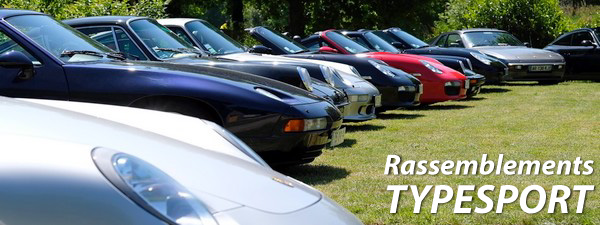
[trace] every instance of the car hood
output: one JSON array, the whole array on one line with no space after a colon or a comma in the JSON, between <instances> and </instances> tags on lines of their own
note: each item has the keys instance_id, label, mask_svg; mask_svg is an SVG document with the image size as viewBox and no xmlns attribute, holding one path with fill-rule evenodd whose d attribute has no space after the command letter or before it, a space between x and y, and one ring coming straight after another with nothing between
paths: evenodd
<instances>
[{"instance_id":1,"label":"car hood","mask_svg":"<svg viewBox=\"0 0 600 225\"><path fill-rule=\"evenodd\" d=\"M399 54L384 52L372 52L364 54L366 55L370 55L370 56L386 58L389 57L393 57L398 60L423 60L427 61L441 64L440 62L432 58L418 55L410 54L405 54L403 53ZM358 57L361 57L362 54L357 54Z\"/></svg>"},{"instance_id":2,"label":"car hood","mask_svg":"<svg viewBox=\"0 0 600 225\"><path fill-rule=\"evenodd\" d=\"M153 133L141 131L136 128L87 115L23 101L0 97L0 133L43 138L60 141L89 145L91 151L93 147L103 147L130 154L146 161L167 173L184 186L207 205L213 213L244 206L272 213L290 213L307 207L322 199L321 193L314 189L293 179L267 168L238 158L208 150Z\"/></svg>"},{"instance_id":3,"label":"car hood","mask_svg":"<svg viewBox=\"0 0 600 225\"><path fill-rule=\"evenodd\" d=\"M541 49L523 47L515 46L495 46L491 47L490 46L486 47L478 47L472 48L482 53L507 61L509 63L564 63L564 58L559 54L549 51Z\"/></svg>"}]
</instances>

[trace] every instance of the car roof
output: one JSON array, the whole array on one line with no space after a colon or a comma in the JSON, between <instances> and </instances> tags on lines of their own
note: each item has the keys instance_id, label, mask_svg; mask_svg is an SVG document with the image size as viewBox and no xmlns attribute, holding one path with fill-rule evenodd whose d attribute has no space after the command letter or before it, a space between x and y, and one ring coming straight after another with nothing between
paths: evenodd
<instances>
[{"instance_id":1,"label":"car roof","mask_svg":"<svg viewBox=\"0 0 600 225\"><path fill-rule=\"evenodd\" d=\"M65 23L72 26L85 25L93 25L110 24L123 25L127 23L127 21L129 21L135 19L140 19L145 18L147 17L127 16L96 16L94 17L87 17L79 18L64 20L62 21Z\"/></svg>"},{"instance_id":2,"label":"car roof","mask_svg":"<svg viewBox=\"0 0 600 225\"><path fill-rule=\"evenodd\" d=\"M593 32L597 30L600 30L600 27L595 27L597 28L579 28L569 32L567 33L570 33L578 31L589 31Z\"/></svg>"},{"instance_id":3,"label":"car roof","mask_svg":"<svg viewBox=\"0 0 600 225\"><path fill-rule=\"evenodd\" d=\"M157 21L162 24L165 25L174 25L183 27L186 24L193 21L206 21L204 20L193 18L167 18L165 19L158 19Z\"/></svg>"},{"instance_id":4,"label":"car roof","mask_svg":"<svg viewBox=\"0 0 600 225\"><path fill-rule=\"evenodd\" d=\"M457 32L461 33L476 32L484 32L488 31L497 32L505 32L507 31L497 29L489 28L470 28L466 29L458 30Z\"/></svg>"},{"instance_id":5,"label":"car roof","mask_svg":"<svg viewBox=\"0 0 600 225\"><path fill-rule=\"evenodd\" d=\"M46 15L44 14L39 12L27 10L14 9L6 8L0 8L0 18L4 19L12 16L21 15Z\"/></svg>"}]
</instances>

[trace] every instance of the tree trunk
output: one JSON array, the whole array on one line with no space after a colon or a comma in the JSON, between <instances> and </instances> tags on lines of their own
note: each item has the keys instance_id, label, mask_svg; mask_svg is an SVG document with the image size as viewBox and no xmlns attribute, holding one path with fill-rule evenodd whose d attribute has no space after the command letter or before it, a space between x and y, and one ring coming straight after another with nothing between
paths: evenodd
<instances>
[{"instance_id":1,"label":"tree trunk","mask_svg":"<svg viewBox=\"0 0 600 225\"><path fill-rule=\"evenodd\" d=\"M238 40L242 37L244 26L243 4L243 0L228 0L229 12L231 16L232 25L231 28L233 36L234 39Z\"/></svg>"},{"instance_id":2,"label":"tree trunk","mask_svg":"<svg viewBox=\"0 0 600 225\"><path fill-rule=\"evenodd\" d=\"M304 36L304 32L306 23L305 8L304 1L302 0L287 0L289 5L289 23L287 31L289 32L291 36L298 35L302 37Z\"/></svg>"}]
</instances>

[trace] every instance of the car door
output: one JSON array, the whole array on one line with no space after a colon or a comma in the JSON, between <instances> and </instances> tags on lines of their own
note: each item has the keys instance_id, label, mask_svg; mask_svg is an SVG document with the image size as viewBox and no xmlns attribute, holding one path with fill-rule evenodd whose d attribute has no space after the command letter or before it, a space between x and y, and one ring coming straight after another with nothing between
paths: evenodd
<instances>
[{"instance_id":1,"label":"car door","mask_svg":"<svg viewBox=\"0 0 600 225\"><path fill-rule=\"evenodd\" d=\"M435 46L444 47L444 44L446 40L447 36L448 35L442 35L441 37L436 40L430 45Z\"/></svg>"},{"instance_id":2,"label":"car door","mask_svg":"<svg viewBox=\"0 0 600 225\"><path fill-rule=\"evenodd\" d=\"M34 66L32 77L23 77L22 68L14 68L0 67L0 95L12 97L53 99L66 100L69 98L68 86L62 64L45 53L36 46L3 24L0 24L0 55L12 52L19 52L25 55L31 62Z\"/></svg>"},{"instance_id":3,"label":"car door","mask_svg":"<svg viewBox=\"0 0 600 225\"><path fill-rule=\"evenodd\" d=\"M444 47L451 48L464 48L464 45L462 40L459 34L454 34L454 33L448 35L446 40L444 44Z\"/></svg>"},{"instance_id":4,"label":"car door","mask_svg":"<svg viewBox=\"0 0 600 225\"><path fill-rule=\"evenodd\" d=\"M598 70L598 62L595 56L597 53L597 46L587 44L583 44L585 40L589 43L596 44L591 33L588 31L582 31L580 32L574 33L571 42L571 46L569 51L570 55L570 59L572 64L572 69L571 67L573 73L582 76L588 76Z\"/></svg>"}]
</instances>

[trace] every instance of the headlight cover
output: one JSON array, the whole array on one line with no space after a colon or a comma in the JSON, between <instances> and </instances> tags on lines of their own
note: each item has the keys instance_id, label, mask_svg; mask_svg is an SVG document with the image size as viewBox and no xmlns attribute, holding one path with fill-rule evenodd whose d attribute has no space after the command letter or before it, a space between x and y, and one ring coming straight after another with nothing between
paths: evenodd
<instances>
[{"instance_id":1,"label":"headlight cover","mask_svg":"<svg viewBox=\"0 0 600 225\"><path fill-rule=\"evenodd\" d=\"M242 152L254 160L258 163L265 167L270 168L270 167L257 153L241 140L236 136L224 128L220 126L215 123L208 121L203 121L206 123L216 132Z\"/></svg>"},{"instance_id":2,"label":"headlight cover","mask_svg":"<svg viewBox=\"0 0 600 225\"><path fill-rule=\"evenodd\" d=\"M152 165L138 158L131 155L103 148L97 148L92 151L92 157L97 167L106 178L118 189L138 205L157 217L169 224L194 225L219 225L204 204L196 198L186 189L171 177Z\"/></svg>"},{"instance_id":3,"label":"headlight cover","mask_svg":"<svg viewBox=\"0 0 600 225\"><path fill-rule=\"evenodd\" d=\"M373 60L369 60L367 61L371 64L381 72L386 75L390 77L395 77L395 74L389 70L383 67L382 65L387 65L385 64L380 63L382 62L377 62Z\"/></svg>"},{"instance_id":4,"label":"headlight cover","mask_svg":"<svg viewBox=\"0 0 600 225\"><path fill-rule=\"evenodd\" d=\"M424 60L420 60L421 63L427 68L433 72L438 74L442 74L443 72L439 69L433 65L429 62Z\"/></svg>"},{"instance_id":5,"label":"headlight cover","mask_svg":"<svg viewBox=\"0 0 600 225\"><path fill-rule=\"evenodd\" d=\"M483 63L487 65L491 65L492 61L486 56L480 53L471 52L470 54L476 59Z\"/></svg>"},{"instance_id":6,"label":"headlight cover","mask_svg":"<svg viewBox=\"0 0 600 225\"><path fill-rule=\"evenodd\" d=\"M302 67L297 67L297 70L307 90L311 92L313 91L312 82L310 75L307 69Z\"/></svg>"},{"instance_id":7,"label":"headlight cover","mask_svg":"<svg viewBox=\"0 0 600 225\"><path fill-rule=\"evenodd\" d=\"M321 70L325 80L329 85L334 86L335 86L334 80L333 79L333 75L334 77L333 71L330 67L322 65L319 66Z\"/></svg>"},{"instance_id":8,"label":"headlight cover","mask_svg":"<svg viewBox=\"0 0 600 225\"><path fill-rule=\"evenodd\" d=\"M256 87L255 90L256 91L261 94L268 97L279 101L284 101L281 98L265 89L264 88Z\"/></svg>"},{"instance_id":9,"label":"headlight cover","mask_svg":"<svg viewBox=\"0 0 600 225\"><path fill-rule=\"evenodd\" d=\"M362 77L359 71L353 66L349 66L349 67L353 74L357 76L358 77Z\"/></svg>"}]
</instances>

